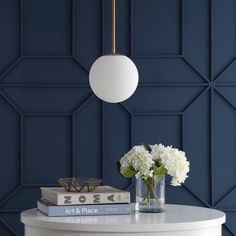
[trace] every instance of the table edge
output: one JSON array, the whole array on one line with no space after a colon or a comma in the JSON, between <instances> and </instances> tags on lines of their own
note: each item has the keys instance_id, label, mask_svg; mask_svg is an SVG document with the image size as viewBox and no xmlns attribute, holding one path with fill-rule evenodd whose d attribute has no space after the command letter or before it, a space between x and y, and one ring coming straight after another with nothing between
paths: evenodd
<instances>
[{"instance_id":1,"label":"table edge","mask_svg":"<svg viewBox=\"0 0 236 236\"><path fill-rule=\"evenodd\" d=\"M226 216L224 212L218 210L212 209L219 212L223 215L219 218L202 221L190 222L178 223L169 223L155 225L154 223L151 227L144 224L127 225L123 228L119 225L115 225L109 224L109 225L99 224L83 224L75 223L49 222L41 220L36 220L28 217L24 217L24 214L30 211L36 210L38 209L31 209L21 213L21 222L27 226L60 230L68 231L89 232L99 232L103 233L108 232L148 232L165 232L189 230L209 228L220 226L226 222ZM195 206L190 206L193 207Z\"/></svg>"}]
</instances>

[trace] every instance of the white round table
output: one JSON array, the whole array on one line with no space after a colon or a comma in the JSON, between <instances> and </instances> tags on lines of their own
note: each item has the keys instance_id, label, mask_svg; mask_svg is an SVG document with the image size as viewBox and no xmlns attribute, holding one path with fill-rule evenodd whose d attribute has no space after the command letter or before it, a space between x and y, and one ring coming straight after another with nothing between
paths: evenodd
<instances>
[{"instance_id":1,"label":"white round table","mask_svg":"<svg viewBox=\"0 0 236 236\"><path fill-rule=\"evenodd\" d=\"M165 213L139 213L133 211L131 215L103 216L90 216L68 217L48 217L41 213L35 209L32 209L21 213L21 222L25 224L25 236L100 236L104 235L107 236L132 236L136 235L141 236L222 236L221 228L226 218L224 213L220 211L206 208L178 205L167 205Z\"/></svg>"}]
</instances>

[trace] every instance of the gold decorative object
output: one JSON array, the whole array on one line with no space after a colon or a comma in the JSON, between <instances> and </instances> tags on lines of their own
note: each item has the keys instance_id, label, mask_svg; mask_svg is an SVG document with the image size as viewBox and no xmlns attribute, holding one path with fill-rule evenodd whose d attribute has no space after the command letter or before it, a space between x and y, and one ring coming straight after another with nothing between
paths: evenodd
<instances>
[{"instance_id":1,"label":"gold decorative object","mask_svg":"<svg viewBox=\"0 0 236 236\"><path fill-rule=\"evenodd\" d=\"M91 178L76 177L73 177L69 178L60 178L57 180L62 187L68 192L93 192L98 186L102 185L103 181L101 179Z\"/></svg>"}]
</instances>

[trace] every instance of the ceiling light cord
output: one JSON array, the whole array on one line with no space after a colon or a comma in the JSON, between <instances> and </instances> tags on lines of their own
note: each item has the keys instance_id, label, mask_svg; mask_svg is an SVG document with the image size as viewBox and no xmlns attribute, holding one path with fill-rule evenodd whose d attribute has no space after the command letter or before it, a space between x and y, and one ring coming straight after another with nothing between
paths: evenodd
<instances>
[{"instance_id":1,"label":"ceiling light cord","mask_svg":"<svg viewBox=\"0 0 236 236\"><path fill-rule=\"evenodd\" d=\"M116 53L116 0L112 0L112 55L115 55Z\"/></svg>"},{"instance_id":2,"label":"ceiling light cord","mask_svg":"<svg viewBox=\"0 0 236 236\"><path fill-rule=\"evenodd\" d=\"M118 103L122 102L126 100L133 95L138 85L139 77L137 68L132 60L126 56L116 53L116 0L109 0L112 12L111 13L111 27L110 44L111 50L108 55L104 55L98 58L93 64L90 70L89 75L89 79L90 87L97 97L104 101L111 103Z\"/></svg>"}]
</instances>

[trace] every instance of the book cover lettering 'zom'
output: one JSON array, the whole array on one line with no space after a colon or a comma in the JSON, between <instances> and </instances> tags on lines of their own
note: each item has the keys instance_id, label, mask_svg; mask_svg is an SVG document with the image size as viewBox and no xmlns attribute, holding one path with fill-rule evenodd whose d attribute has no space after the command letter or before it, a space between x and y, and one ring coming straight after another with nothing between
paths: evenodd
<instances>
[{"instance_id":1,"label":"book cover lettering 'zom'","mask_svg":"<svg viewBox=\"0 0 236 236\"><path fill-rule=\"evenodd\" d=\"M130 193L127 191L120 190L109 186L100 186L93 192L89 192L85 193L79 192L67 192L62 188L41 188L41 192L42 194L41 199L47 200L48 201L56 205L77 205L98 204L109 204L126 203L130 203Z\"/></svg>"}]
</instances>

